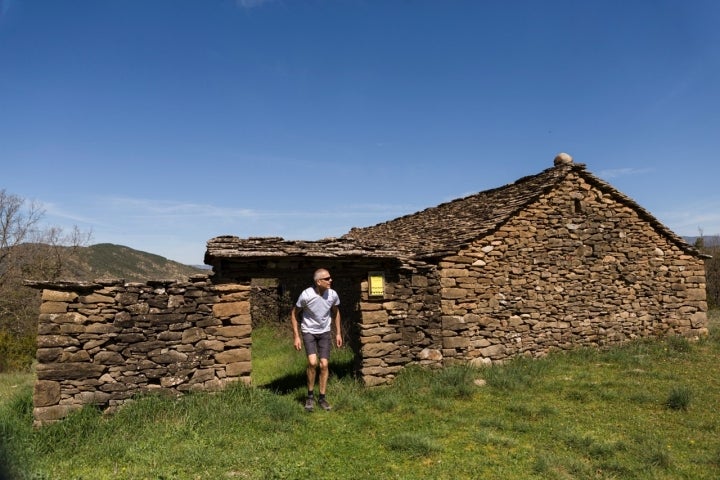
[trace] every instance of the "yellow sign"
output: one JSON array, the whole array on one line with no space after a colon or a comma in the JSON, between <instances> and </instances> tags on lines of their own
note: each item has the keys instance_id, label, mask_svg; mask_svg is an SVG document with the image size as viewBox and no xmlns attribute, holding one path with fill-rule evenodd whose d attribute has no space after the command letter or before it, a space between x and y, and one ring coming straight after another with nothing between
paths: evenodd
<instances>
[{"instance_id":1,"label":"yellow sign","mask_svg":"<svg viewBox=\"0 0 720 480\"><path fill-rule=\"evenodd\" d=\"M368 276L369 294L370 297L384 297L384 272L369 272Z\"/></svg>"}]
</instances>

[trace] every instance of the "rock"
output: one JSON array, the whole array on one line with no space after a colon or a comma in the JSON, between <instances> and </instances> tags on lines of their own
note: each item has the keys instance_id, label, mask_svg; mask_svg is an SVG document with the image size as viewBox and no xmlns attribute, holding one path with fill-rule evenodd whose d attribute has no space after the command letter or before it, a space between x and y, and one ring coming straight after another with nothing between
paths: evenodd
<instances>
[{"instance_id":1,"label":"rock","mask_svg":"<svg viewBox=\"0 0 720 480\"><path fill-rule=\"evenodd\" d=\"M60 402L61 396L61 391L60 382L56 381L38 380L34 386L33 403L35 407L44 407L57 404Z\"/></svg>"}]
</instances>

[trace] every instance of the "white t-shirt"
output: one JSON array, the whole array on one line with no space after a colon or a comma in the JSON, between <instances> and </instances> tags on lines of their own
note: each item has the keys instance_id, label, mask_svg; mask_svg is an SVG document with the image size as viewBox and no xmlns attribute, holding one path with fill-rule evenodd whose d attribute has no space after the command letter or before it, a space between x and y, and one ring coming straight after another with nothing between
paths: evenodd
<instances>
[{"instance_id":1,"label":"white t-shirt","mask_svg":"<svg viewBox=\"0 0 720 480\"><path fill-rule=\"evenodd\" d=\"M331 315L332 307L340 304L339 296L334 290L330 289L326 290L322 296L318 294L314 287L309 287L301 293L296 303L296 307L302 310L301 331L305 333L320 334L331 330Z\"/></svg>"}]
</instances>

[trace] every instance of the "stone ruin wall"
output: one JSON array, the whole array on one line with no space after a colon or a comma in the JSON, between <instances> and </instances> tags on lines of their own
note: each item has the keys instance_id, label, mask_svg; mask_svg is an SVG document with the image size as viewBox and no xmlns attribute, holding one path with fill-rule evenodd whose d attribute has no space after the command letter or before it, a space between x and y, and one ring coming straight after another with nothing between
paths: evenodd
<instances>
[{"instance_id":1,"label":"stone ruin wall","mask_svg":"<svg viewBox=\"0 0 720 480\"><path fill-rule=\"evenodd\" d=\"M552 350L616 344L638 338L678 335L696 337L707 334L706 280L703 260L686 253L664 236L659 234L631 208L575 177L560 190L544 197L494 233L440 263L442 294L442 355L446 362L467 361L479 365L521 354L541 356Z\"/></svg>"},{"instance_id":2,"label":"stone ruin wall","mask_svg":"<svg viewBox=\"0 0 720 480\"><path fill-rule=\"evenodd\" d=\"M384 298L369 298L367 281L362 283L362 299L359 307L361 312L360 337L360 372L365 385L372 386L389 383L405 365L413 363L433 367L441 366L442 357L438 353L437 343L442 331L440 305L440 288L434 266L421 264L408 265L394 278L387 279Z\"/></svg>"},{"instance_id":3,"label":"stone ruin wall","mask_svg":"<svg viewBox=\"0 0 720 480\"><path fill-rule=\"evenodd\" d=\"M215 390L235 381L249 382L251 370L251 343L250 286L231 284L212 285L206 275L198 275L185 282L163 281L125 284L121 279L92 284L74 283L41 283L33 286L43 289L39 319L37 379L34 392L34 416L36 425L51 423L86 405L93 404L112 410L138 394L161 392L173 395L200 390Z\"/></svg>"}]
</instances>

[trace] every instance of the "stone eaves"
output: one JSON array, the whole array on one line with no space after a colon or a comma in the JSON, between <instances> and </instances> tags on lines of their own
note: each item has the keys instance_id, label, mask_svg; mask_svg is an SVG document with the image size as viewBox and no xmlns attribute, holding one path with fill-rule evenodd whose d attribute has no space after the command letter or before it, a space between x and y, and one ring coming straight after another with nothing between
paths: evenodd
<instances>
[{"instance_id":1,"label":"stone eaves","mask_svg":"<svg viewBox=\"0 0 720 480\"><path fill-rule=\"evenodd\" d=\"M213 258L225 258L239 260L248 260L260 258L390 258L397 258L401 256L401 252L379 246L360 247L354 240L343 238L328 238L314 241L285 240L280 237L252 237L243 239L236 236L227 235L213 238L207 242L207 248L205 256L205 264L211 264Z\"/></svg>"}]
</instances>

